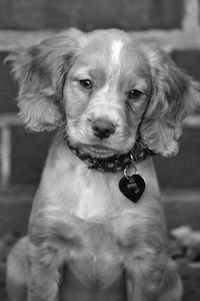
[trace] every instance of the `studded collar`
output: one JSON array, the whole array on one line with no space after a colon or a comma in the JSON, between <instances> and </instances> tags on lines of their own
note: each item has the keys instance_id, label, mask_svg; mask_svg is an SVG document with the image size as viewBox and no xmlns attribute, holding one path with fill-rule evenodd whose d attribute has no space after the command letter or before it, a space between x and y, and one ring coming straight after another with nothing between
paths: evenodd
<instances>
[{"instance_id":1,"label":"studded collar","mask_svg":"<svg viewBox=\"0 0 200 301\"><path fill-rule=\"evenodd\" d=\"M134 145L130 151L124 154L109 156L111 157L103 158L93 157L88 154L84 152L76 146L72 145L67 137L65 137L65 141L72 152L81 160L87 165L89 169L95 169L100 172L107 172L116 173L119 171L124 170L128 166L134 165L142 161L155 155L155 153L146 146L140 140L136 140L135 144Z\"/></svg>"}]
</instances>

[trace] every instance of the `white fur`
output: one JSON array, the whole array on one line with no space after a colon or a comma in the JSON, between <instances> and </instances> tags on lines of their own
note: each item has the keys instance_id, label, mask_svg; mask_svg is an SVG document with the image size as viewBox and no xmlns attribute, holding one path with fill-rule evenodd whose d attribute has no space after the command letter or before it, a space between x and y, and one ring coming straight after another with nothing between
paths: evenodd
<instances>
[{"instance_id":1,"label":"white fur","mask_svg":"<svg viewBox=\"0 0 200 301\"><path fill-rule=\"evenodd\" d=\"M66 152L65 146L60 149L58 159L55 168L55 172L53 173L49 170L47 164L47 170L48 176L45 182L46 193L48 194L48 211L55 212L55 199L57 199L56 206L61 208L70 208L70 212L79 217L84 219L99 218L102 216L115 214L124 208L125 204L129 203L120 192L118 188L118 182L121 175L116 173L116 175L103 173L88 169L86 164L82 162L71 153L71 151ZM71 173L64 176L66 169L70 169ZM60 179L59 183L55 180L59 178ZM71 188L75 186L75 190ZM70 203L72 199L74 203ZM59 192L59 200L58 197L58 190Z\"/></svg>"},{"instance_id":2,"label":"white fur","mask_svg":"<svg viewBox=\"0 0 200 301\"><path fill-rule=\"evenodd\" d=\"M130 206L133 211L132 203L119 191L118 184L122 176L122 172L116 174L108 173L101 173L94 170L88 169L87 165L74 156L70 150L66 150L66 146L64 144L58 151L56 164L53 171L48 161L44 173L45 182L44 183L43 191L47 197L46 211L51 214L57 210L64 210L68 214L68 208L70 208L70 212L78 217L86 220L91 218L95 220L100 218L103 216L113 216L118 215L123 211L129 210ZM146 188L145 193L153 193L155 195L159 193L159 191L154 169L151 160L146 160L137 164L137 168L144 178L149 179ZM134 173L134 169L130 172ZM66 172L70 169L70 173Z\"/></svg>"},{"instance_id":3,"label":"white fur","mask_svg":"<svg viewBox=\"0 0 200 301\"><path fill-rule=\"evenodd\" d=\"M121 51L123 47L124 43L120 40L114 40L111 45L111 60L112 64L116 66L120 64L120 57Z\"/></svg>"}]
</instances>

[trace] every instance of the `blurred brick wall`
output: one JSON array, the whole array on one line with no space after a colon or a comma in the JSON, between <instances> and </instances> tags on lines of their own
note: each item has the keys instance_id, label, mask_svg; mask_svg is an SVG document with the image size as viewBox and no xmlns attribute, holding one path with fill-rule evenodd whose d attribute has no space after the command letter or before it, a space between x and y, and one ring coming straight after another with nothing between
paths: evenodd
<instances>
[{"instance_id":1,"label":"blurred brick wall","mask_svg":"<svg viewBox=\"0 0 200 301\"><path fill-rule=\"evenodd\" d=\"M17 93L17 84L13 81L8 68L2 62L10 50L19 45L30 45L52 34L52 30L59 30L73 26L87 31L93 29L115 27L127 30L137 37L150 41L155 41L168 51L174 61L181 67L187 70L196 80L200 80L200 43L199 0L193 0L93 0L33 0L0 0L0 7L0 165L1 187L20 185L36 185L39 180L45 159L52 137L52 133L27 133L24 129L16 114L18 110L15 100ZM184 131L184 135L181 141L181 147L179 155L175 158L165 159L158 156L154 159L162 189L200 189L200 157L198 153L200 148L200 120L195 117L190 120Z\"/></svg>"},{"instance_id":2,"label":"blurred brick wall","mask_svg":"<svg viewBox=\"0 0 200 301\"><path fill-rule=\"evenodd\" d=\"M71 26L77 27L87 31L99 28L119 27L128 30L145 30L153 28L169 29L174 28L181 28L183 15L184 15L184 4L182 0L161 0L157 1L153 0L71 0L33 0L1 0L0 5L0 27L3 29L21 29L26 30L35 29L33 30L48 28L63 28Z\"/></svg>"}]
</instances>

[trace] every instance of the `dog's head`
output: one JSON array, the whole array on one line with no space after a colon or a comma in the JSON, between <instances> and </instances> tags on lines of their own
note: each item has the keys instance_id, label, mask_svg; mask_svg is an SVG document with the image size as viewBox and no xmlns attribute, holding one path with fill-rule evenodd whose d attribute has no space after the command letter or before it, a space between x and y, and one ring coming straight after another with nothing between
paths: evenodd
<instances>
[{"instance_id":1,"label":"dog's head","mask_svg":"<svg viewBox=\"0 0 200 301\"><path fill-rule=\"evenodd\" d=\"M180 135L183 118L194 110L199 101L199 86L176 66L167 55L160 49L137 42L130 35L118 30L100 30L87 34L78 30L72 29L28 49L21 49L8 56L13 63L13 70L20 87L18 98L21 116L28 127L37 131L50 130L60 126L66 132L72 144L83 148L90 153L100 156L116 153L124 153L130 150L138 135L149 148L158 153L169 155L177 152L178 148L177 140Z\"/></svg>"}]
</instances>

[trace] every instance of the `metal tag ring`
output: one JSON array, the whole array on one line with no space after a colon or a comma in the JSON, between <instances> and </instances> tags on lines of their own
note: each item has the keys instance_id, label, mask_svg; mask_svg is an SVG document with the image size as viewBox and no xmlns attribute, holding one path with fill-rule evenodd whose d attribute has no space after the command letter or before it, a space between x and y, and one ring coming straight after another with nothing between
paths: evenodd
<instances>
[{"instance_id":1,"label":"metal tag ring","mask_svg":"<svg viewBox=\"0 0 200 301\"><path fill-rule=\"evenodd\" d=\"M129 164L131 165L127 165L124 170L124 175L126 178L127 179L128 179L132 176L128 176L128 169L131 169L133 167L135 170L135 174L139 173L138 172L136 166L133 164Z\"/></svg>"}]
</instances>

